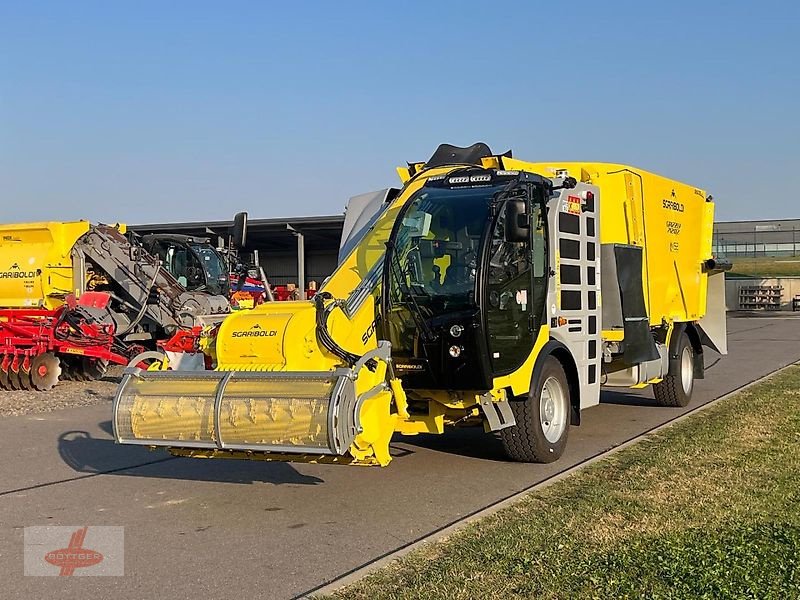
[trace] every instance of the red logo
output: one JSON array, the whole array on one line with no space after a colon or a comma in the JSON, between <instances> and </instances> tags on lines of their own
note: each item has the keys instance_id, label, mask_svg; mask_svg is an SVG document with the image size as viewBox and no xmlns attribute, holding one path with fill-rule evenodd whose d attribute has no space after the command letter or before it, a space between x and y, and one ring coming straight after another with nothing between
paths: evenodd
<instances>
[{"instance_id":1,"label":"red logo","mask_svg":"<svg viewBox=\"0 0 800 600\"><path fill-rule=\"evenodd\" d=\"M60 576L72 576L76 568L90 567L99 563L105 558L101 553L82 547L88 528L87 526L77 530L72 535L68 547L48 552L45 556L45 561L55 566L60 567Z\"/></svg>"}]
</instances>

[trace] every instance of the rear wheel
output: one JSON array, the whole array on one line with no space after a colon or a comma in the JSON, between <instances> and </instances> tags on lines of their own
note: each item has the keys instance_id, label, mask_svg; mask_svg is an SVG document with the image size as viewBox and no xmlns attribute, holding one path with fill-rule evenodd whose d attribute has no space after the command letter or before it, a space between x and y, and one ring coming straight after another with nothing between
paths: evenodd
<instances>
[{"instance_id":1,"label":"rear wheel","mask_svg":"<svg viewBox=\"0 0 800 600\"><path fill-rule=\"evenodd\" d=\"M108 361L96 358L83 357L81 364L83 375L89 380L98 380L105 376L108 368Z\"/></svg>"},{"instance_id":2,"label":"rear wheel","mask_svg":"<svg viewBox=\"0 0 800 600\"><path fill-rule=\"evenodd\" d=\"M69 381L84 381L82 366L82 357L71 355L62 355L61 359L62 374L62 378Z\"/></svg>"},{"instance_id":3,"label":"rear wheel","mask_svg":"<svg viewBox=\"0 0 800 600\"><path fill-rule=\"evenodd\" d=\"M567 441L571 408L567 377L559 360L553 356L547 356L536 381L532 382L531 389L527 397L522 400L512 400L510 404L517 425L500 430L500 438L506 453L510 459L521 462L531 462L548 463L557 460L563 453Z\"/></svg>"},{"instance_id":4,"label":"rear wheel","mask_svg":"<svg viewBox=\"0 0 800 600\"><path fill-rule=\"evenodd\" d=\"M694 382L694 351L689 338L685 332L681 332L677 350L677 360L670 360L670 370L663 380L653 386L655 400L659 405L667 407L685 407L690 403Z\"/></svg>"}]
</instances>

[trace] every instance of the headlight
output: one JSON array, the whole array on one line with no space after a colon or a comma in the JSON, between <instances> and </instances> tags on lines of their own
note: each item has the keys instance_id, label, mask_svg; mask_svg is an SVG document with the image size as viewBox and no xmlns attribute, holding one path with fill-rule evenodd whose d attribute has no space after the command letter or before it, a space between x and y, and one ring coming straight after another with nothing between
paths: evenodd
<instances>
[{"instance_id":1,"label":"headlight","mask_svg":"<svg viewBox=\"0 0 800 600\"><path fill-rule=\"evenodd\" d=\"M464 330L464 326L456 324L451 326L449 331L451 336L455 338L457 338L461 336Z\"/></svg>"},{"instance_id":2,"label":"headlight","mask_svg":"<svg viewBox=\"0 0 800 600\"><path fill-rule=\"evenodd\" d=\"M458 358L461 354L462 350L460 346L459 346L454 345L449 348L449 352L450 356L454 358Z\"/></svg>"}]
</instances>

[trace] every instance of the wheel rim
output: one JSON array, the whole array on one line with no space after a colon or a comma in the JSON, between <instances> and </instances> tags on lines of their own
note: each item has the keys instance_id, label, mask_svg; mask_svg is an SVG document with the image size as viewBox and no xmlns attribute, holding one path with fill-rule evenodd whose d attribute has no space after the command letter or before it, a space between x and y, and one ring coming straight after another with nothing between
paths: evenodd
<instances>
[{"instance_id":1,"label":"wheel rim","mask_svg":"<svg viewBox=\"0 0 800 600\"><path fill-rule=\"evenodd\" d=\"M681 379L684 393L688 395L692 389L693 381L693 367L692 354L690 349L687 345L683 350L681 357Z\"/></svg>"},{"instance_id":2,"label":"wheel rim","mask_svg":"<svg viewBox=\"0 0 800 600\"><path fill-rule=\"evenodd\" d=\"M557 443L561 437L566 427L567 419L567 396L560 381L554 377L549 377L543 384L540 400L540 424L545 438L551 443Z\"/></svg>"}]
</instances>

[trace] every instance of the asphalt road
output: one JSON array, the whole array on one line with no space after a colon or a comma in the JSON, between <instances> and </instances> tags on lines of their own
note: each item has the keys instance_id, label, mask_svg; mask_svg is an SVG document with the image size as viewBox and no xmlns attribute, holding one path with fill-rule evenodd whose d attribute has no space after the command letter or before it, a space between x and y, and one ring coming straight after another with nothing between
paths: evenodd
<instances>
[{"instance_id":1,"label":"asphalt road","mask_svg":"<svg viewBox=\"0 0 800 600\"><path fill-rule=\"evenodd\" d=\"M516 464L504 461L497 441L477 430L459 430L446 435L398 439L393 445L395 459L387 469L376 468L186 459L134 447L120 447L111 442L109 405L60 410L46 414L0 418L0 444L4 453L0 471L0 595L5 598L203 598L289 598L301 594L586 459L611 448L684 412L654 406L649 390L637 395L604 392L602 404L584 412L582 427L572 428L566 456L553 465ZM112 525L125 527L125 577L23 577L23 527L37 525ZM730 356L707 355L707 379L697 382L691 408L714 399L784 365L800 360L800 318L729 318Z\"/></svg>"}]
</instances>

